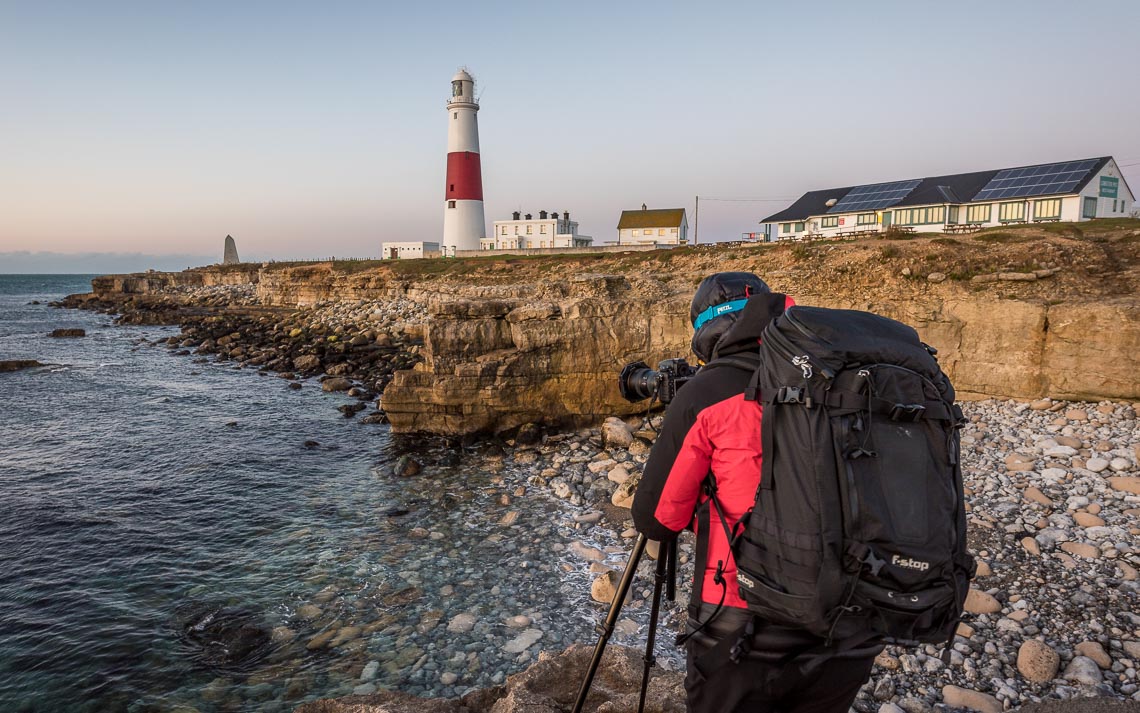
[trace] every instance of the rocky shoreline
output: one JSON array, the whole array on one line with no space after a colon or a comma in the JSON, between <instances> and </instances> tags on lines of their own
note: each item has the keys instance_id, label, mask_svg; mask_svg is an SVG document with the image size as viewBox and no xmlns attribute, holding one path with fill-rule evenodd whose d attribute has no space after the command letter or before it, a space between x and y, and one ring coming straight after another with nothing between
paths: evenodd
<instances>
[{"instance_id":1,"label":"rocky shoreline","mask_svg":"<svg viewBox=\"0 0 1140 713\"><path fill-rule=\"evenodd\" d=\"M971 529L970 544L981 565L968 605L971 616L954 641L949 667L942 664L933 646L916 651L887 650L854 707L862 713L923 713L947 707L995 713L1035 702L1092 697L1140 701L1140 582L1140 464L1140 404L989 400L967 404L963 451ZM182 323L183 333L164 342L175 354L206 356L288 376L320 376L328 390L343 390L364 403L382 393L392 372L414 363L423 343L425 308L412 301L317 305L300 311L269 308L232 289L205 288L213 294L147 296L122 312L125 323ZM652 423L634 417L572 432L545 431L534 423L483 442L479 457L494 467L526 472L525 485L502 486L503 521L511 520L511 500L540 491L565 501L583 541L564 554L563 567L590 574L599 617L624 559L622 547L594 548L588 541L634 537L626 509L655 436ZM529 698L511 693L512 677L500 688L463 692L464 699L427 703L403 695L407 709L526 711ZM400 710L392 693L370 693L368 671L401 659L397 650L386 661L361 663L353 698L303 706L303 711ZM652 563L644 562L618 633L634 646L644 627L631 616L648 608ZM369 633L327 621L308 641L320 648L358 647ZM430 660L406 662L435 677L437 693L453 696L463 688L463 668L457 664L425 668ZM541 630L516 645L529 661L537 651L561 646ZM463 612L442 612L427 629L468 626ZM691 578L691 537L682 544L680 579ZM663 614L666 627L678 628L683 620L683 601ZM125 305L73 299L68 305L122 311ZM529 681L551 673L540 663L523 676ZM623 704L604 704L599 710L624 710ZM557 696L548 709L563 708Z\"/></svg>"},{"instance_id":2,"label":"rocky shoreline","mask_svg":"<svg viewBox=\"0 0 1140 713\"><path fill-rule=\"evenodd\" d=\"M371 300L350 304L331 302L294 310L260 304L252 285L219 285L206 287L174 287L157 294L135 296L119 300L103 300L94 295L73 295L56 304L61 307L93 310L114 315L118 324L153 325L180 325L182 334L165 339L165 346L177 355L207 357L265 373L273 372L290 382L290 388L303 388L303 379L316 378L324 392L344 392L360 402L339 408L348 418L368 409L368 402L375 402L374 408L362 418L369 423L387 422L378 398L398 370L408 369L422 361L424 307L409 300Z\"/></svg>"}]
</instances>

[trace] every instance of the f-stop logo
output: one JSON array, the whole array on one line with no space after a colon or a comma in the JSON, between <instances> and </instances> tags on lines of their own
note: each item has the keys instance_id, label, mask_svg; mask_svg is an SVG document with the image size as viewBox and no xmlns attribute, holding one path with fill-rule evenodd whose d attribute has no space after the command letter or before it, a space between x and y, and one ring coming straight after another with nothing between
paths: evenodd
<instances>
[{"instance_id":1,"label":"f-stop logo","mask_svg":"<svg viewBox=\"0 0 1140 713\"><path fill-rule=\"evenodd\" d=\"M750 590L755 589L755 584L752 580L738 571L737 576L738 583L746 587Z\"/></svg>"},{"instance_id":2,"label":"f-stop logo","mask_svg":"<svg viewBox=\"0 0 1140 713\"><path fill-rule=\"evenodd\" d=\"M899 567L921 571L929 570L930 564L929 562L906 558L902 558L897 555L893 555L891 560L891 564Z\"/></svg>"}]
</instances>

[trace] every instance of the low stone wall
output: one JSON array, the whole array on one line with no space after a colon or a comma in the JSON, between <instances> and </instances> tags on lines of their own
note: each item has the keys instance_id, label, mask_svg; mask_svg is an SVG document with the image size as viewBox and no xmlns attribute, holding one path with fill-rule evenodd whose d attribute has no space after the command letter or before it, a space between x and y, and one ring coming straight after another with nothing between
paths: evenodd
<instances>
[{"instance_id":1,"label":"low stone wall","mask_svg":"<svg viewBox=\"0 0 1140 713\"><path fill-rule=\"evenodd\" d=\"M455 257L483 257L503 255L528 255L533 256L544 255L597 254L638 252L646 252L671 248L677 246L657 245L607 245L603 246L597 246L573 248L544 248L522 249L470 250L464 250L456 251Z\"/></svg>"}]
</instances>

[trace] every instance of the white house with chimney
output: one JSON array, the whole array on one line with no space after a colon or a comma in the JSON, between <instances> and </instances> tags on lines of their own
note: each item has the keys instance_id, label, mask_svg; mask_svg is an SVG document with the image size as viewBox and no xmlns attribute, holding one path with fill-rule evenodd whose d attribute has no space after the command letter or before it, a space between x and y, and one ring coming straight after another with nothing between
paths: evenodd
<instances>
[{"instance_id":1,"label":"white house with chimney","mask_svg":"<svg viewBox=\"0 0 1140 713\"><path fill-rule=\"evenodd\" d=\"M571 220L569 212L560 214L556 212L540 211L537 218L530 214L521 215L521 211L514 211L511 220L494 221L492 235L480 240L480 250L509 250L547 248L579 248L590 247L594 241L591 236L578 234L578 221Z\"/></svg>"}]
</instances>

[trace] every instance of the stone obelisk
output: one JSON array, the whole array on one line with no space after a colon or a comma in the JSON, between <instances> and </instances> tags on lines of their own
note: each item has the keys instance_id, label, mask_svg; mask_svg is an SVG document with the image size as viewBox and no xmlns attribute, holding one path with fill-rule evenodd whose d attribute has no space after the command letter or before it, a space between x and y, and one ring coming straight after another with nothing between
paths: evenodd
<instances>
[{"instance_id":1,"label":"stone obelisk","mask_svg":"<svg viewBox=\"0 0 1140 713\"><path fill-rule=\"evenodd\" d=\"M228 234L225 239L224 250L223 265L228 265L240 263L235 241L233 237Z\"/></svg>"}]
</instances>

